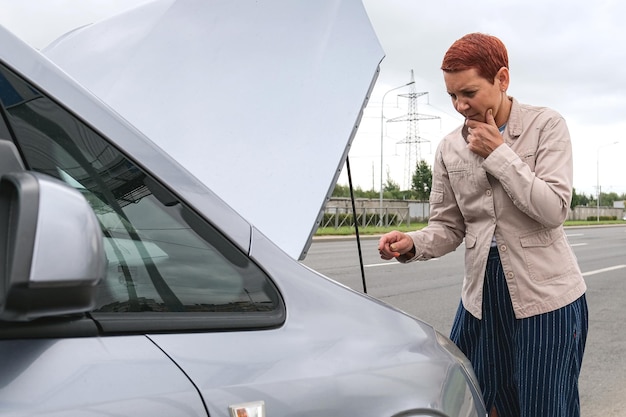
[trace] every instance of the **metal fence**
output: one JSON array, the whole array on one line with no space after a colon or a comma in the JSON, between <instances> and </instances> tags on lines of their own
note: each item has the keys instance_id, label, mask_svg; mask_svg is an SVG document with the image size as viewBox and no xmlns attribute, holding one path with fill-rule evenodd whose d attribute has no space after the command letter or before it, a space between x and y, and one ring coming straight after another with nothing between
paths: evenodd
<instances>
[{"instance_id":1,"label":"metal fence","mask_svg":"<svg viewBox=\"0 0 626 417\"><path fill-rule=\"evenodd\" d=\"M382 210L378 208L364 208L356 208L356 221L359 227L375 227L373 226L386 227L395 226L403 224L410 225L411 221L410 212L409 208L387 208L385 206ZM355 223L354 215L351 211L347 213L344 208L338 207L326 207L321 227L333 228L348 227L354 227Z\"/></svg>"}]
</instances>

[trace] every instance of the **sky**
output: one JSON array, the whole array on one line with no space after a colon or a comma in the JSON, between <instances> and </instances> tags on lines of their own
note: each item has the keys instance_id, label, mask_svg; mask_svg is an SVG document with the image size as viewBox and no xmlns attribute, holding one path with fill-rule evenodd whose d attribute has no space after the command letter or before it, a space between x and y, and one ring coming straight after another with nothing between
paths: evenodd
<instances>
[{"instance_id":1,"label":"sky","mask_svg":"<svg viewBox=\"0 0 626 417\"><path fill-rule=\"evenodd\" d=\"M568 124L572 140L574 160L574 186L577 192L596 195L598 179L603 192L626 193L626 172L624 166L626 151L626 81L623 73L626 66L626 27L621 23L626 13L626 3L618 0L597 0L593 2L578 0L525 0L461 2L457 0L362 0L385 53L380 72L349 154L353 185L363 188L379 190L381 180L391 179L405 189L413 167L406 167L407 152L411 150L432 165L435 149L441 138L464 121L455 111L446 92L440 65L445 51L455 40L470 32L482 32L497 36L506 44L509 54L511 81L508 93L522 103L551 107L563 115ZM41 48L70 29L99 20L150 0L0 0L0 23L36 48ZM423 93L417 100L417 113L438 117L418 122L417 129L423 143L411 145L404 144L408 128L407 123L387 121L407 114L409 101L400 94ZM411 71L414 75L415 85L390 91L411 81ZM345 168L338 181L345 186L348 182ZM381 141L383 162L381 170Z\"/></svg>"}]
</instances>

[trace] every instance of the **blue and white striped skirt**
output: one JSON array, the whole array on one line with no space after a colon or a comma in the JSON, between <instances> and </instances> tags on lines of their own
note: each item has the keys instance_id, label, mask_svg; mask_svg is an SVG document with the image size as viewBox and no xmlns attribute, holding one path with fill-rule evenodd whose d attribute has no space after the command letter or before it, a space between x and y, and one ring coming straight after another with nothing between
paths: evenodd
<instances>
[{"instance_id":1,"label":"blue and white striped skirt","mask_svg":"<svg viewBox=\"0 0 626 417\"><path fill-rule=\"evenodd\" d=\"M509 293L497 248L491 248L485 275L483 294L483 319L479 320L466 311L461 302L451 332L451 338L470 360L481 386L488 411L495 407L500 417L580 417L578 381L588 328L588 314L585 295L568 305L554 311L523 319L515 318Z\"/></svg>"}]
</instances>

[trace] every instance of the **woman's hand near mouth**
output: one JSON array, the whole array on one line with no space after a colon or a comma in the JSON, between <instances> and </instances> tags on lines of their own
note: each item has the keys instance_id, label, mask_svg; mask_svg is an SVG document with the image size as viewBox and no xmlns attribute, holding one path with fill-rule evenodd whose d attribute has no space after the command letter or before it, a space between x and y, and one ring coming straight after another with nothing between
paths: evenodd
<instances>
[{"instance_id":1,"label":"woman's hand near mouth","mask_svg":"<svg viewBox=\"0 0 626 417\"><path fill-rule=\"evenodd\" d=\"M493 111L489 109L486 115L485 122L481 122L467 118L462 130L462 134L465 140L468 144L468 149L474 153L486 159L496 148L505 142L498 128L493 115Z\"/></svg>"}]
</instances>

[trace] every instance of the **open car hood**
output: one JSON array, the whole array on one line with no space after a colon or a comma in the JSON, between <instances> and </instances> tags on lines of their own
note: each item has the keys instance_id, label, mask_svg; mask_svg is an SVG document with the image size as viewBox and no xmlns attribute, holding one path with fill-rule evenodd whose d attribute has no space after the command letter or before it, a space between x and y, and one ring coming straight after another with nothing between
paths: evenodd
<instances>
[{"instance_id":1,"label":"open car hood","mask_svg":"<svg viewBox=\"0 0 626 417\"><path fill-rule=\"evenodd\" d=\"M313 1L281 0L157 0L109 19L72 31L43 50L50 59L124 117L222 198L263 233L294 258L303 259L321 219L325 202L332 192L343 165L384 54L360 0L317 0Z\"/></svg>"}]
</instances>

